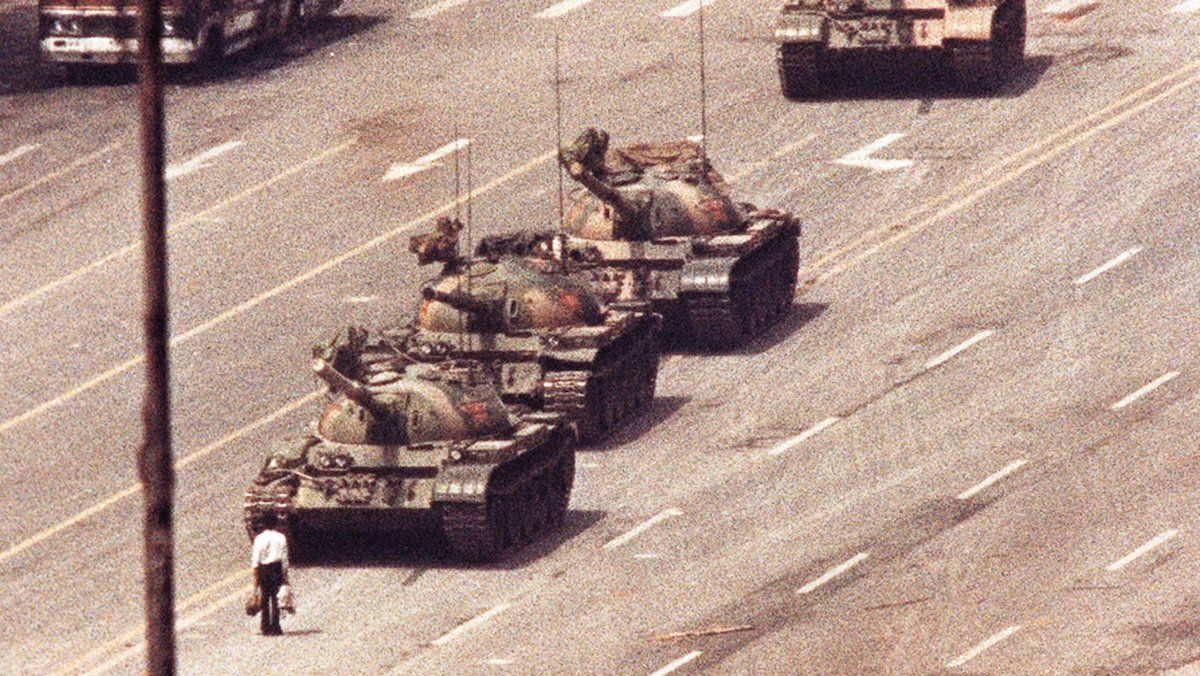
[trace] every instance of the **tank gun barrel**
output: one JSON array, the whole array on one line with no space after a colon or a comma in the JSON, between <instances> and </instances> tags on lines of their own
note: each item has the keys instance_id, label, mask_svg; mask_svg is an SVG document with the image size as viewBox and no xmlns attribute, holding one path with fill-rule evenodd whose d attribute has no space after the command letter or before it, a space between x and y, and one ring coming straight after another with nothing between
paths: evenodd
<instances>
[{"instance_id":1,"label":"tank gun barrel","mask_svg":"<svg viewBox=\"0 0 1200 676\"><path fill-rule=\"evenodd\" d=\"M326 360L318 357L312 360L312 371L326 383L332 391L340 393L356 403L370 410L378 409L378 403L368 389L362 384L343 375Z\"/></svg>"},{"instance_id":2,"label":"tank gun barrel","mask_svg":"<svg viewBox=\"0 0 1200 676\"><path fill-rule=\"evenodd\" d=\"M422 289L422 296L427 300L432 300L446 304L461 312L471 315L484 322L492 322L498 319L497 313L492 305L460 290L448 291L442 291L429 286Z\"/></svg>"},{"instance_id":3,"label":"tank gun barrel","mask_svg":"<svg viewBox=\"0 0 1200 676\"><path fill-rule=\"evenodd\" d=\"M559 161L571 177L599 199L613 208L620 217L628 219L635 217L636 209L620 192L601 180L580 162L566 157L564 153L560 153Z\"/></svg>"}]
</instances>

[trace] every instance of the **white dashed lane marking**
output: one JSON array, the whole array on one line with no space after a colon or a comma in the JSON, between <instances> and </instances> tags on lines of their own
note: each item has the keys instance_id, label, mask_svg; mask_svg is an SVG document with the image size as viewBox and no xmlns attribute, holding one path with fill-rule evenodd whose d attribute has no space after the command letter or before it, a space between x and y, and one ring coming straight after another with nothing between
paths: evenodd
<instances>
[{"instance_id":1,"label":"white dashed lane marking","mask_svg":"<svg viewBox=\"0 0 1200 676\"><path fill-rule=\"evenodd\" d=\"M955 668L963 665L970 661L992 647L1010 637L1021 629L1021 625L1013 625L1001 631L985 640L953 660L946 664L948 668Z\"/></svg>"},{"instance_id":2,"label":"white dashed lane marking","mask_svg":"<svg viewBox=\"0 0 1200 676\"><path fill-rule=\"evenodd\" d=\"M662 13L663 18L680 18L689 16L700 10L702 7L706 7L713 4L716 0L688 0L688 1L674 7Z\"/></svg>"},{"instance_id":3,"label":"white dashed lane marking","mask_svg":"<svg viewBox=\"0 0 1200 676\"><path fill-rule=\"evenodd\" d=\"M391 166L381 180L387 182L394 181L427 171L438 166L441 159L465 148L470 144L472 140L463 138L450 142L410 163L398 163Z\"/></svg>"},{"instance_id":4,"label":"white dashed lane marking","mask_svg":"<svg viewBox=\"0 0 1200 676\"><path fill-rule=\"evenodd\" d=\"M1170 11L1171 13L1180 14L1188 14L1200 11L1200 0L1185 0L1185 1L1173 7Z\"/></svg>"},{"instance_id":5,"label":"white dashed lane marking","mask_svg":"<svg viewBox=\"0 0 1200 676\"><path fill-rule=\"evenodd\" d=\"M1097 9L1101 3L1097 0L1059 0L1048 5L1043 9L1043 13L1048 15L1056 19L1067 21L1076 19Z\"/></svg>"},{"instance_id":6,"label":"white dashed lane marking","mask_svg":"<svg viewBox=\"0 0 1200 676\"><path fill-rule=\"evenodd\" d=\"M664 676L673 672L684 666L702 655L702 651L694 651L673 661L651 674L651 676Z\"/></svg>"},{"instance_id":7,"label":"white dashed lane marking","mask_svg":"<svg viewBox=\"0 0 1200 676\"><path fill-rule=\"evenodd\" d=\"M1076 279L1074 283L1078 286L1084 285L1097 277L1127 261L1142 251L1142 247L1138 246L1125 251L1090 272Z\"/></svg>"},{"instance_id":8,"label":"white dashed lane marking","mask_svg":"<svg viewBox=\"0 0 1200 676\"><path fill-rule=\"evenodd\" d=\"M845 166L866 169L876 172L886 172L909 168L914 164L914 160L904 159L882 159L870 157L875 153L907 136L902 133L894 133L885 136L860 149L846 155L833 162Z\"/></svg>"},{"instance_id":9,"label":"white dashed lane marking","mask_svg":"<svg viewBox=\"0 0 1200 676\"><path fill-rule=\"evenodd\" d=\"M843 563L828 571L824 574L806 584L796 591L800 594L808 594L818 589L837 577L854 567L869 557L869 553L860 553Z\"/></svg>"},{"instance_id":10,"label":"white dashed lane marking","mask_svg":"<svg viewBox=\"0 0 1200 676\"><path fill-rule=\"evenodd\" d=\"M1178 535L1179 531L1175 529L1172 529L1160 534L1150 540L1127 555L1108 565L1105 569L1109 572L1115 572L1120 570L1129 564L1164 544Z\"/></svg>"},{"instance_id":11,"label":"white dashed lane marking","mask_svg":"<svg viewBox=\"0 0 1200 676\"><path fill-rule=\"evenodd\" d=\"M164 177L168 180L179 178L203 169L209 167L212 160L243 145L243 141L237 140L224 143L201 153L185 161L171 164L166 169Z\"/></svg>"},{"instance_id":12,"label":"white dashed lane marking","mask_svg":"<svg viewBox=\"0 0 1200 676\"><path fill-rule=\"evenodd\" d=\"M994 332L990 330L985 330L979 332L964 342L929 360L924 366L925 370L930 370L938 367L944 364L959 354L985 339L991 336Z\"/></svg>"},{"instance_id":13,"label":"white dashed lane marking","mask_svg":"<svg viewBox=\"0 0 1200 676\"><path fill-rule=\"evenodd\" d=\"M798 435L788 440L781 443L768 451L768 455L775 456L782 454L818 434L838 422L841 419L837 417L829 417Z\"/></svg>"},{"instance_id":14,"label":"white dashed lane marking","mask_svg":"<svg viewBox=\"0 0 1200 676\"><path fill-rule=\"evenodd\" d=\"M501 604L496 606L476 617L460 625L439 638L431 642L434 646L440 646L452 641L467 632L487 622L509 608L509 604Z\"/></svg>"},{"instance_id":15,"label":"white dashed lane marking","mask_svg":"<svg viewBox=\"0 0 1200 676\"><path fill-rule=\"evenodd\" d=\"M1002 469L991 475L978 484L956 496L958 500L963 501L967 500L996 483L1029 462L1025 459L1020 459L1011 463Z\"/></svg>"},{"instance_id":16,"label":"white dashed lane marking","mask_svg":"<svg viewBox=\"0 0 1200 676\"><path fill-rule=\"evenodd\" d=\"M652 517L629 531L603 545L603 549L610 550L622 546L647 530L664 521L670 518L682 515L683 513L679 508L669 508Z\"/></svg>"},{"instance_id":17,"label":"white dashed lane marking","mask_svg":"<svg viewBox=\"0 0 1200 676\"><path fill-rule=\"evenodd\" d=\"M535 14L534 17L540 19L552 19L560 17L591 2L593 0L563 0Z\"/></svg>"},{"instance_id":18,"label":"white dashed lane marking","mask_svg":"<svg viewBox=\"0 0 1200 676\"><path fill-rule=\"evenodd\" d=\"M1179 371L1172 371L1163 375L1120 400L1112 405L1112 410L1119 410L1126 407L1180 375Z\"/></svg>"},{"instance_id":19,"label":"white dashed lane marking","mask_svg":"<svg viewBox=\"0 0 1200 676\"><path fill-rule=\"evenodd\" d=\"M10 163L40 148L40 144L26 144L0 156L0 166Z\"/></svg>"}]
</instances>

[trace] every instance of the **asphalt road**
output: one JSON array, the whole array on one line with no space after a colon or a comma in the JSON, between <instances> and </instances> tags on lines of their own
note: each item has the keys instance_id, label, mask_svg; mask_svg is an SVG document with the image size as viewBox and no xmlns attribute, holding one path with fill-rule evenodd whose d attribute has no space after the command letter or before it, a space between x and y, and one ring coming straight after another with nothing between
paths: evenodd
<instances>
[{"instance_id":1,"label":"asphalt road","mask_svg":"<svg viewBox=\"0 0 1200 676\"><path fill-rule=\"evenodd\" d=\"M581 451L571 511L561 532L493 567L462 566L423 542L344 550L293 572L300 613L285 619L283 639L263 639L240 610L249 580L239 501L269 442L306 424L319 400L305 364L309 346L348 323L378 325L404 318L424 277L406 250L407 237L454 203L453 159L417 162L460 137L472 139L472 215L479 235L555 222L553 43L562 35L565 129L604 126L618 142L698 134L696 17L664 18L673 0L573 2L559 18L537 17L552 2L469 0L459 3L354 1L295 45L255 50L212 78L175 74L168 95L176 453L179 459L177 530L180 671L187 673L722 673L1139 672L1184 669L1200 658L1199 472L1200 272L1200 9L1195 2L1081 3L1063 19L1046 13L1065 3L1031 5L1027 67L995 96L967 97L917 68L893 70L804 104L780 98L769 39L773 2L717 0L706 9L710 155L745 200L795 211L805 219L803 287L793 312L765 337L733 355L677 353L665 358L654 407L607 443ZM140 503L134 466L141 387L135 88L119 76L73 84L35 61L32 6L0 5L0 426L0 627L0 672L135 673L141 669ZM868 167L836 162L874 144Z\"/></svg>"}]
</instances>

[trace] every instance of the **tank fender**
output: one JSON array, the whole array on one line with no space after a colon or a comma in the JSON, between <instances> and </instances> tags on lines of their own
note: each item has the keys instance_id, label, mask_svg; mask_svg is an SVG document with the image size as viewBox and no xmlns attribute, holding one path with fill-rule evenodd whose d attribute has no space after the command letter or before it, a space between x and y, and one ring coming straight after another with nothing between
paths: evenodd
<instances>
[{"instance_id":1,"label":"tank fender","mask_svg":"<svg viewBox=\"0 0 1200 676\"><path fill-rule=\"evenodd\" d=\"M680 283L680 293L722 294L729 291L732 271L739 259L730 257L696 259L688 262L683 268Z\"/></svg>"},{"instance_id":2,"label":"tank fender","mask_svg":"<svg viewBox=\"0 0 1200 676\"><path fill-rule=\"evenodd\" d=\"M432 498L434 503L472 503L481 504L486 502L488 482L497 465L489 463L485 464L447 464L435 479Z\"/></svg>"},{"instance_id":3,"label":"tank fender","mask_svg":"<svg viewBox=\"0 0 1200 676\"><path fill-rule=\"evenodd\" d=\"M991 6L960 6L950 5L947 9L945 17L945 28L944 39L949 40L987 41L991 39L993 20L996 8Z\"/></svg>"}]
</instances>

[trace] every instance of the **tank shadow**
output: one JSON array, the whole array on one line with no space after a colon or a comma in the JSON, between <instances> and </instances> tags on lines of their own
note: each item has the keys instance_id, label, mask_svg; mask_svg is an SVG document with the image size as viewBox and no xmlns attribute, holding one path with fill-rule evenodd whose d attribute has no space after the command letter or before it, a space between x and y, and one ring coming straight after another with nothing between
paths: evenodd
<instances>
[{"instance_id":1,"label":"tank shadow","mask_svg":"<svg viewBox=\"0 0 1200 676\"><path fill-rule=\"evenodd\" d=\"M825 312L829 305L822 303L796 303L762 334L737 348L729 350L699 348L688 345L685 338L675 339L665 347L671 352L685 356L742 355L752 355L767 351L790 336L796 331Z\"/></svg>"},{"instance_id":2,"label":"tank shadow","mask_svg":"<svg viewBox=\"0 0 1200 676\"><path fill-rule=\"evenodd\" d=\"M35 6L22 6L0 12L0 95L42 92L63 87L101 87L134 86L138 80L135 66L91 66L70 71L60 66L43 62L40 57L37 41L38 18ZM200 86L228 80L254 78L303 58L321 49L367 31L386 20L383 16L347 15L327 17L315 23L300 36L283 42L268 42L232 56L215 68L207 69L184 66L169 66L164 73L165 83L176 86Z\"/></svg>"},{"instance_id":3,"label":"tank shadow","mask_svg":"<svg viewBox=\"0 0 1200 676\"><path fill-rule=\"evenodd\" d=\"M630 421L604 440L589 445L577 447L579 452L606 452L635 441L652 428L669 418L690 401L692 397L682 396L656 396L652 402L648 411Z\"/></svg>"},{"instance_id":4,"label":"tank shadow","mask_svg":"<svg viewBox=\"0 0 1200 676\"><path fill-rule=\"evenodd\" d=\"M478 564L460 561L456 558L439 535L426 532L384 534L352 534L326 533L310 536L303 542L295 543L292 551L293 565L297 568L409 568L414 569L404 584L411 585L428 569L502 569L509 570L523 568L550 554L606 516L606 512L595 510L568 510L562 525L538 540L514 552L497 562Z\"/></svg>"},{"instance_id":5,"label":"tank shadow","mask_svg":"<svg viewBox=\"0 0 1200 676\"><path fill-rule=\"evenodd\" d=\"M870 99L915 99L923 102L922 113L928 112L929 102L936 100L987 98L1018 98L1033 88L1054 62L1054 57L1047 55L1028 56L997 90L976 93L963 88L943 60L918 57L904 58L881 58L847 62L834 67L835 74L824 78L822 93L815 97L798 100L797 103Z\"/></svg>"}]
</instances>

